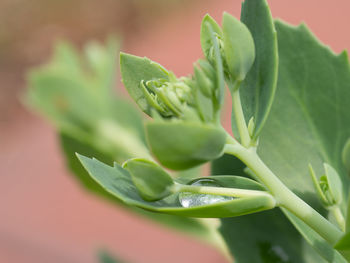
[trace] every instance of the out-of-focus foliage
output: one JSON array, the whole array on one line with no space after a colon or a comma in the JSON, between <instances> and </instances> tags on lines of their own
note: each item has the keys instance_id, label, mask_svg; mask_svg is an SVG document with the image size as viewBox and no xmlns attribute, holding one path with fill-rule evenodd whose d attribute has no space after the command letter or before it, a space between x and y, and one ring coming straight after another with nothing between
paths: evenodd
<instances>
[{"instance_id":1,"label":"out-of-focus foliage","mask_svg":"<svg viewBox=\"0 0 350 263\"><path fill-rule=\"evenodd\" d=\"M26 99L27 104L48 119L56 128L67 164L78 181L89 190L118 204L124 205L119 199L108 193L90 177L79 161L75 154L77 152L86 156L95 157L104 162L112 165L114 161L122 162L128 159L136 157L148 157L149 153L145 143L142 118L133 105L124 99L115 91L118 68L118 58L119 44L115 38L111 38L104 44L99 44L95 42L88 43L82 52L78 52L72 45L66 42L61 42L56 45L54 55L48 64L33 69L28 76L29 87ZM213 232L210 225L194 219L163 214L156 214L133 207L128 207L133 211L171 227L199 237L211 243L213 239ZM172 175L179 181L189 181L198 174L199 169L193 169L185 172L180 172Z\"/></svg>"}]
</instances>

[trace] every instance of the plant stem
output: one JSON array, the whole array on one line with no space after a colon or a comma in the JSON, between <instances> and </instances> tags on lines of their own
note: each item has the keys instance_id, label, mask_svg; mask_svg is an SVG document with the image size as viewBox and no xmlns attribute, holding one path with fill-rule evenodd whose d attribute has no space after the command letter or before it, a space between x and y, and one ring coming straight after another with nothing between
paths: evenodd
<instances>
[{"instance_id":1,"label":"plant stem","mask_svg":"<svg viewBox=\"0 0 350 263\"><path fill-rule=\"evenodd\" d=\"M340 230L327 220L295 194L279 180L279 179L264 163L257 154L255 148L246 148L239 144L232 145L227 145L225 152L235 156L245 163L266 187L274 197L279 205L285 208L304 222L331 244L335 244L340 239L343 234Z\"/></svg>"},{"instance_id":2,"label":"plant stem","mask_svg":"<svg viewBox=\"0 0 350 263\"><path fill-rule=\"evenodd\" d=\"M236 122L239 134L241 138L241 144L245 147L249 147L250 143L250 137L248 129L245 121L244 114L242 108L239 90L237 87L236 90L233 91L232 96L232 105Z\"/></svg>"},{"instance_id":3,"label":"plant stem","mask_svg":"<svg viewBox=\"0 0 350 263\"><path fill-rule=\"evenodd\" d=\"M180 192L189 192L199 194L219 195L223 196L240 197L240 198L245 197L251 197L266 196L274 200L273 196L267 192L263 191L255 190L232 188L220 187L204 186L184 185L178 184L176 190Z\"/></svg>"},{"instance_id":4,"label":"plant stem","mask_svg":"<svg viewBox=\"0 0 350 263\"><path fill-rule=\"evenodd\" d=\"M332 207L330 210L336 220L336 221L338 224L341 230L345 232L346 225L344 217L339 206L334 206L336 207Z\"/></svg>"}]
</instances>

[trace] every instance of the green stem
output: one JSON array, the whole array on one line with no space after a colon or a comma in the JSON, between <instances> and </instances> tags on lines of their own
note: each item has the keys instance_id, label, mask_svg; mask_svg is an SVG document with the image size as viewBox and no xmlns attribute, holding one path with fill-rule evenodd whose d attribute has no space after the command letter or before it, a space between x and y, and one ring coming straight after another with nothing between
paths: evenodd
<instances>
[{"instance_id":1,"label":"green stem","mask_svg":"<svg viewBox=\"0 0 350 263\"><path fill-rule=\"evenodd\" d=\"M223 196L240 197L240 198L245 197L251 197L266 196L274 200L273 196L267 192L263 191L233 188L219 187L205 186L201 186L187 185L177 184L176 187L177 187L176 191L181 192L189 192L199 194L219 195Z\"/></svg>"},{"instance_id":2,"label":"green stem","mask_svg":"<svg viewBox=\"0 0 350 263\"><path fill-rule=\"evenodd\" d=\"M238 144L233 145L227 145L225 149L225 153L231 154L237 157L249 167L252 171L267 188L280 206L285 208L304 222L331 244L335 244L340 239L343 234L340 230L322 216L315 210L296 195L280 181L278 177L265 165L256 152L256 148L246 148Z\"/></svg>"},{"instance_id":3,"label":"green stem","mask_svg":"<svg viewBox=\"0 0 350 263\"><path fill-rule=\"evenodd\" d=\"M232 95L232 105L236 122L239 134L241 138L241 142L244 147L249 147L250 143L250 137L248 129L245 121L244 114L242 108L239 90L237 87L233 92Z\"/></svg>"},{"instance_id":4,"label":"green stem","mask_svg":"<svg viewBox=\"0 0 350 263\"><path fill-rule=\"evenodd\" d=\"M330 209L330 211L333 215L341 230L345 232L346 224L344 217L339 206L335 206Z\"/></svg>"}]
</instances>

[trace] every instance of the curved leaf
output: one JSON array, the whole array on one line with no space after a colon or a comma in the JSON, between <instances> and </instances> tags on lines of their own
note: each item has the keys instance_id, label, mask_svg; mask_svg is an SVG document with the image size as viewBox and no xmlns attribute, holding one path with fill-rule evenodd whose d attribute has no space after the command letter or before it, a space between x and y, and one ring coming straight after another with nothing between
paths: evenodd
<instances>
[{"instance_id":1,"label":"curved leaf","mask_svg":"<svg viewBox=\"0 0 350 263\"><path fill-rule=\"evenodd\" d=\"M167 172L161 167L157 164L149 160L145 159L138 158L134 158L127 161L123 164L123 168L129 171L133 182L140 194L145 200L150 201L155 201L163 198L171 194L171 188L174 184L173 180Z\"/></svg>"},{"instance_id":2,"label":"curved leaf","mask_svg":"<svg viewBox=\"0 0 350 263\"><path fill-rule=\"evenodd\" d=\"M241 22L228 13L224 13L223 18L222 26L223 34L224 52L225 60L227 64L230 76L230 80L234 82L240 82L244 80L248 72L251 68L253 64L255 57L255 51L254 42L251 34L248 28Z\"/></svg>"},{"instance_id":3,"label":"curved leaf","mask_svg":"<svg viewBox=\"0 0 350 263\"><path fill-rule=\"evenodd\" d=\"M221 28L213 18L208 14L206 14L203 19L201 25L200 39L202 50L206 58L209 58L210 51L213 46L213 35L211 31L213 31L218 37L222 37L222 32ZM208 24L209 25L211 26L209 28Z\"/></svg>"},{"instance_id":4,"label":"curved leaf","mask_svg":"<svg viewBox=\"0 0 350 263\"><path fill-rule=\"evenodd\" d=\"M174 122L163 122L155 121L146 123L146 133L148 144L152 152L162 165L170 169L179 170L187 169L217 158L223 154L223 150L226 140L226 133L220 129L214 126L198 123Z\"/></svg>"},{"instance_id":5,"label":"curved leaf","mask_svg":"<svg viewBox=\"0 0 350 263\"><path fill-rule=\"evenodd\" d=\"M124 203L151 211L190 217L214 218L240 216L245 214L258 212L263 210L272 209L275 205L275 201L267 196L237 198L232 200L186 208L181 206L178 194L174 194L159 201L153 202L147 202L140 197L135 186L132 182L130 174L124 169L122 167L115 163L113 168L97 160L78 155L80 160L93 179L98 183L108 192L124 202Z\"/></svg>"},{"instance_id":6,"label":"curved leaf","mask_svg":"<svg viewBox=\"0 0 350 263\"><path fill-rule=\"evenodd\" d=\"M122 80L128 92L133 99L144 112L150 115L150 108L142 90L140 86L141 81L146 81L154 79L162 79L169 80L169 75L168 71L159 64L154 62L147 58L143 58L121 52L120 55L120 65L122 77Z\"/></svg>"}]
</instances>

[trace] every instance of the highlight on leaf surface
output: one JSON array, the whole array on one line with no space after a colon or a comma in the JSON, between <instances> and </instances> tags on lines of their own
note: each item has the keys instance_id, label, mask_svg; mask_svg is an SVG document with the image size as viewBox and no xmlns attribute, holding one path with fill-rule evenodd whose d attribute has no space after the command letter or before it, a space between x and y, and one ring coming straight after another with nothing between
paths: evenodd
<instances>
[{"instance_id":1,"label":"highlight on leaf surface","mask_svg":"<svg viewBox=\"0 0 350 263\"><path fill-rule=\"evenodd\" d=\"M168 168L175 170L181 170L190 168L218 158L223 154L223 149L225 145L227 135L223 130L214 126L200 123L182 122L165 122L155 121L146 123L146 133L147 141L151 151L161 164Z\"/></svg>"},{"instance_id":2,"label":"highlight on leaf surface","mask_svg":"<svg viewBox=\"0 0 350 263\"><path fill-rule=\"evenodd\" d=\"M127 170L128 170L132 178L134 184L143 198L148 201L154 201L159 200L171 194L174 183L170 175L161 167L157 164L149 160L140 158L135 158L127 161L123 163L122 167Z\"/></svg>"}]
</instances>

